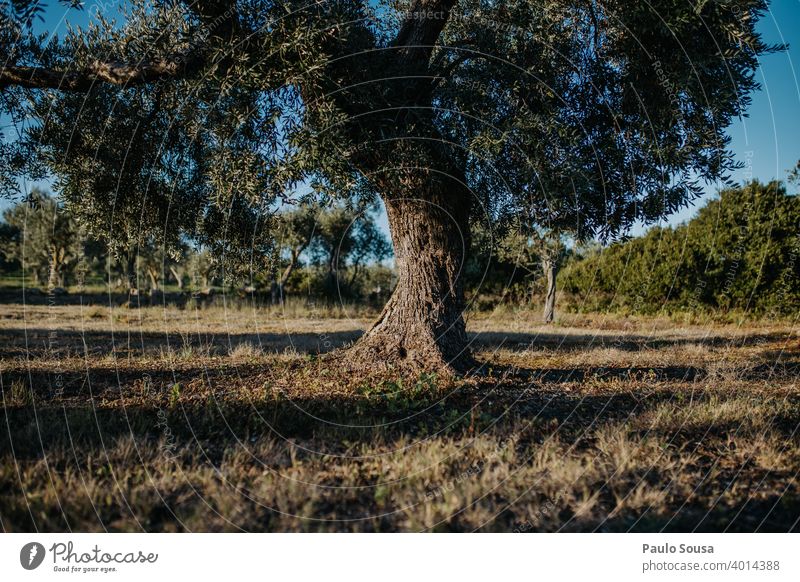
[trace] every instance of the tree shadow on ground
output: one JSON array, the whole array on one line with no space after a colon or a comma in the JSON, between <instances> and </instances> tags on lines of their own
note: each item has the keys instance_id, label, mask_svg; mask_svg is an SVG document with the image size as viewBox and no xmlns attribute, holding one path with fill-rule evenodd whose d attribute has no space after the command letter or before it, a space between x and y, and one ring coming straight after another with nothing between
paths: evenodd
<instances>
[{"instance_id":1,"label":"tree shadow on ground","mask_svg":"<svg viewBox=\"0 0 800 582\"><path fill-rule=\"evenodd\" d=\"M10 454L19 468L41 459L49 459L48 472L75 471L88 456L102 462L106 451L132 436L140 446L162 447L165 437L196 452L190 457L212 470L236 453L247 451L252 443L267 437L288 450L300 447L306 455L323 455L331 467L352 457L353 451L379 443L408 448L411 456L416 445L432 439L456 439L468 448L473 437L492 435L499 443L513 435L526 455L555 434L563 441L591 448L594 441L591 432L622 425L640 413L676 398L676 392L664 390L657 392L633 391L620 395L570 395L558 392L530 391L514 402L506 401L494 407L475 400L471 392L452 394L436 403L419 396L400 412L380 398L343 399L314 397L302 399L227 403L222 395L201 401L158 402L143 405L106 408L97 400L66 408L57 401L41 402L37 406L9 407L4 412L6 429L0 436L3 463L8 463ZM562 516L567 531L789 531L797 527L800 505L797 494L779 494L787 479L774 485L775 494L733 503L707 495L689 499L679 507L622 511L618 516L612 513L598 525L597 520L585 523L572 514ZM740 426L725 420L685 429L650 429L641 437L651 439L661 437L679 449L710 435L724 441L726 434L735 436ZM161 512L149 516L150 530L181 529L171 509L177 502L170 498L163 501ZM773 424L775 434L791 439L798 419L788 417ZM718 479L764 482L770 472L744 477L733 467ZM519 526L500 515L490 529L508 532ZM692 469L707 472L718 459L712 457L697 460ZM0 484L4 496L23 494L11 480ZM33 529L33 518L17 515L16 530ZM253 502L232 492L241 512ZM460 532L457 520L442 527ZM2 468L10 479L12 466ZM253 505L252 511L265 511Z\"/></svg>"},{"instance_id":2,"label":"tree shadow on ground","mask_svg":"<svg viewBox=\"0 0 800 582\"><path fill-rule=\"evenodd\" d=\"M597 333L575 333L574 331L533 333L490 331L470 334L472 347L482 349L501 349L513 351L522 351L542 349L548 349L558 352L572 352L600 348L612 348L624 351L639 351L647 349L659 349L674 346L699 345L713 347L729 346L734 347L754 346L788 339L791 334L783 332L765 332L742 335L716 335L663 338L654 333L650 335L634 334L627 332L609 333L605 332Z\"/></svg>"},{"instance_id":3,"label":"tree shadow on ground","mask_svg":"<svg viewBox=\"0 0 800 582\"><path fill-rule=\"evenodd\" d=\"M192 359L136 362L125 358L62 370L48 362L38 365L35 357L21 363L6 362L2 375L4 396L8 397L15 383L34 387L32 404L6 406L0 436L0 455L4 464L0 495L24 495L15 482L15 462L22 468L66 449L76 464L103 457L108 447L131 437L156 447L167 437L196 451L209 470L261 439L274 439L281 448L320 447L333 468L341 456L379 443L397 447L439 439L469 446L475 437L488 434L499 441L513 434L528 451L556 435L564 442L592 449L596 432L624 426L632 438L658 439L676 448L706 446L710 440L721 444L740 433L741 421L724 416L703 418L690 424L637 426L634 420L666 404L680 408L713 398L700 383L710 372L699 366L622 367L604 366L517 368L494 366L494 372L502 378L479 378L437 391L409 383L377 387L368 383L348 394L327 394L320 387L306 390L304 383L319 370L300 357L281 365L277 358L242 363L220 358L200 364ZM794 478L785 474L772 484L769 470L742 476L734 465L721 475L739 487L770 485L769 494L748 501L708 501L715 497L693 498L674 511L629 510L610 516L600 525L571 520L571 530L636 531L786 531L796 529L800 506L795 489L780 495ZM107 332L57 331L62 346L87 343L87 349L112 351L119 338ZM359 330L301 335L308 355L347 344L361 334ZM791 394L794 408L771 416L770 433L783 442L795 442L800 402ZM212 339L223 354L241 344L259 345L259 340L273 343L277 352L287 342L284 334L236 334ZM558 352L596 347L596 336L552 333L547 338ZM180 527L169 507L180 503L171 498L153 508L149 528L158 530ZM268 370L282 366L282 376L303 388L290 394L271 388ZM501 334L482 339L495 348L510 340L525 344L542 336L535 334ZM737 374L739 379L775 377L776 367L758 363ZM706 451L691 469L706 474L726 453ZM627 336L630 350L652 348L649 337ZM22 330L1 330L0 345L18 342ZM42 327L29 330L29 338L46 341L50 332ZM163 334L146 334L145 346L157 350ZM799 375L796 361L777 369L786 377ZM36 524L25 517L16 516L15 529L33 529ZM511 531L516 525L500 516L492 528ZM719 337L689 342L726 345L732 338ZM582 391L573 386L589 382L602 388L596 393ZM761 340L740 338L735 341L775 341L774 334L762 334ZM52 465L50 471L74 471L74 465ZM247 511L249 501L232 496L241 511ZM685 340L665 340L662 346L680 344ZM446 525L458 531L457 520ZM620 388L613 380L629 382ZM372 490L367 501L375 503ZM301 375L306 366L311 376Z\"/></svg>"},{"instance_id":4,"label":"tree shadow on ground","mask_svg":"<svg viewBox=\"0 0 800 582\"><path fill-rule=\"evenodd\" d=\"M571 368L514 368L507 366L493 366L494 372L500 374L508 372L521 381L542 384L555 384L582 383L588 381L609 381L616 380L662 382L666 381L677 382L697 382L708 378L711 372L703 366L632 366L628 367L610 366L586 366ZM751 365L736 371L735 376L739 380L761 380L794 377L800 375L800 361L785 361L780 363L770 363Z\"/></svg>"},{"instance_id":5,"label":"tree shadow on ground","mask_svg":"<svg viewBox=\"0 0 800 582\"><path fill-rule=\"evenodd\" d=\"M279 353L291 350L299 353L322 354L347 346L358 340L365 333L360 329L312 332L206 333L199 331L190 334L142 332L128 328L122 328L118 331L86 331L40 327L0 329L0 356L4 358L27 357L40 357L49 353L66 353L101 357L114 353L118 355L150 355L163 353L166 349L176 351L190 349L205 351L210 355L224 355L236 350L240 346L252 346L266 353ZM667 347L689 345L742 347L760 345L787 339L786 333L761 333L744 336L710 336L698 338L658 338L627 333L613 336L569 332L561 333L523 333L498 331L469 333L471 349L483 351L506 350L522 352L530 350L547 349L556 352L572 353L600 348L611 348L627 351L655 350Z\"/></svg>"},{"instance_id":6,"label":"tree shadow on ground","mask_svg":"<svg viewBox=\"0 0 800 582\"><path fill-rule=\"evenodd\" d=\"M265 353L280 353L290 350L302 353L321 354L343 347L357 340L364 332L357 329L333 332L325 331L318 333L307 332L278 333L274 332L223 334L197 333L188 334L141 332L123 329L117 332L103 331L51 330L44 328L8 328L0 330L0 354L3 358L38 357L55 353L78 354L99 357L115 354L119 356L160 355L168 351L179 352L183 350L200 355L226 355L241 346L255 347Z\"/></svg>"}]
</instances>

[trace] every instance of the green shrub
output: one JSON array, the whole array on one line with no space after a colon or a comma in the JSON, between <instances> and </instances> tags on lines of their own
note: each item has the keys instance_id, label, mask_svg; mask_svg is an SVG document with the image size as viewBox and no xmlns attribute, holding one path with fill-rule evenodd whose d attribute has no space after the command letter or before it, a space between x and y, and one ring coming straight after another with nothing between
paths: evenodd
<instances>
[{"instance_id":1,"label":"green shrub","mask_svg":"<svg viewBox=\"0 0 800 582\"><path fill-rule=\"evenodd\" d=\"M796 196L788 195L783 185L775 181L765 185L755 181L739 188L723 190L717 198L709 202L689 223L673 228L654 227L642 236L573 257L560 273L559 282L562 290L571 297L570 306L580 311L615 310L641 314L670 313L675 310L728 312L739 311L774 317L794 314L800 307L800 201Z\"/></svg>"}]
</instances>

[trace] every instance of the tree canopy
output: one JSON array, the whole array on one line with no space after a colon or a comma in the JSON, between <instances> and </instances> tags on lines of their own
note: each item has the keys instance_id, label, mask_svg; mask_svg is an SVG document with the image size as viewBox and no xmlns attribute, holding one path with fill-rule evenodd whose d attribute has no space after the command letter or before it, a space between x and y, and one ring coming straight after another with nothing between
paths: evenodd
<instances>
[{"instance_id":1,"label":"tree canopy","mask_svg":"<svg viewBox=\"0 0 800 582\"><path fill-rule=\"evenodd\" d=\"M326 194L348 193L359 186L385 193L365 172L384 168L388 152L400 154L406 138L436 137L446 154L462 162L469 184L488 212L530 213L533 220L563 222L588 234L613 232L640 219L653 219L677 208L697 192L700 178L719 179L734 165L724 128L748 105L758 56L774 48L765 46L753 27L765 5L764 1L632 3L609 1L363 3L359 2L135 2L127 3L122 23L99 18L94 26L46 45L9 14L3 14L3 104L11 113L25 110L24 90L39 89L31 112L41 122L19 146L36 148L70 202L88 196L86 212L99 229L125 236L119 225L132 221L135 227L206 235L211 240L236 236L215 220L244 221L306 180ZM410 163L426 162L416 150L408 153ZM414 33L430 45L408 43ZM114 204L114 222L108 222L109 205Z\"/></svg>"}]
</instances>

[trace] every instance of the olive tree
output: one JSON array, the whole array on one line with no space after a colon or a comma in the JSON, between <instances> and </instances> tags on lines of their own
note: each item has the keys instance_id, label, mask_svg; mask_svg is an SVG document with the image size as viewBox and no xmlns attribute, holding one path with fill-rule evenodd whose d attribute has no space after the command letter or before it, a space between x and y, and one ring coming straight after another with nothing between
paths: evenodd
<instances>
[{"instance_id":1,"label":"olive tree","mask_svg":"<svg viewBox=\"0 0 800 582\"><path fill-rule=\"evenodd\" d=\"M540 276L544 283L544 303L542 319L544 323L553 323L555 316L556 284L558 272L568 252L562 233L534 228L518 228L507 234L497 245L497 254L498 258L512 264L523 273L531 278Z\"/></svg>"},{"instance_id":2,"label":"olive tree","mask_svg":"<svg viewBox=\"0 0 800 582\"><path fill-rule=\"evenodd\" d=\"M346 204L339 204L321 211L317 216L315 232L311 240L310 253L313 259L324 265L326 272L326 288L330 296L339 296L352 288L360 274L365 263L381 261L389 257L391 250L390 244L377 225L374 217L375 209L368 205L364 208L353 208ZM350 269L347 277L341 277L343 269Z\"/></svg>"},{"instance_id":3,"label":"olive tree","mask_svg":"<svg viewBox=\"0 0 800 582\"><path fill-rule=\"evenodd\" d=\"M624 0L421 0L384 2L344 0L326 2L225 0L158 2L130 1L121 23L99 21L45 46L8 7L3 22L0 80L3 107L13 117L28 108L39 123L11 148L0 152L21 171L52 172L69 208L110 240L120 233L153 232L167 245L185 235L210 246L227 271L243 263L248 269L269 252L271 209L304 183L321 199L380 196L386 207L398 274L397 286L377 321L353 347L347 359L352 365L461 370L472 365L465 328L462 269L470 244L470 219L516 217L531 225L575 233L578 238L610 237L638 221L654 221L698 196L704 181L724 180L736 165L724 129L747 109L760 56L779 47L766 46L755 29L766 0L628 2ZM41 168L23 168L25 147L34 152Z\"/></svg>"},{"instance_id":4,"label":"olive tree","mask_svg":"<svg viewBox=\"0 0 800 582\"><path fill-rule=\"evenodd\" d=\"M35 187L28 195L24 201L5 210L3 214L3 221L15 231L15 235L3 250L5 257L9 260L18 261L22 266L24 271L32 276L36 285L46 282L48 289L64 288L83 255L83 242L74 220L60 208L57 202L48 192Z\"/></svg>"},{"instance_id":5,"label":"olive tree","mask_svg":"<svg viewBox=\"0 0 800 582\"><path fill-rule=\"evenodd\" d=\"M320 209L318 205L312 204L307 204L284 210L277 215L275 230L277 243L278 263L278 272L271 287L272 304L283 303L285 296L285 287L291 276L300 263L301 256L311 243L317 228L317 219Z\"/></svg>"}]
</instances>

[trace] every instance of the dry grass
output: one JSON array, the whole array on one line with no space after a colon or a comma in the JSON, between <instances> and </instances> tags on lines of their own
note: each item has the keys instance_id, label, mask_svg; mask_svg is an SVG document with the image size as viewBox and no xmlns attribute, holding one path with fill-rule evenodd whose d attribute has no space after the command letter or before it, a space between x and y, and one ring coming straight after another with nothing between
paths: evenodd
<instances>
[{"instance_id":1,"label":"dry grass","mask_svg":"<svg viewBox=\"0 0 800 582\"><path fill-rule=\"evenodd\" d=\"M334 360L320 355L356 339L369 320L340 318L281 316L277 311L140 309L5 306L0 309L0 347L5 429L0 437L0 523L5 531L224 531L687 531L785 531L798 529L800 452L800 349L797 331L783 325L677 327L668 320L574 317L548 329L514 315L474 318L469 323L478 357L487 363L486 377L446 383L434 377L343 377Z\"/></svg>"}]
</instances>

